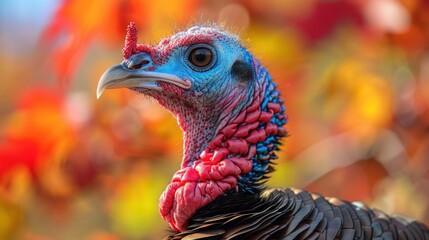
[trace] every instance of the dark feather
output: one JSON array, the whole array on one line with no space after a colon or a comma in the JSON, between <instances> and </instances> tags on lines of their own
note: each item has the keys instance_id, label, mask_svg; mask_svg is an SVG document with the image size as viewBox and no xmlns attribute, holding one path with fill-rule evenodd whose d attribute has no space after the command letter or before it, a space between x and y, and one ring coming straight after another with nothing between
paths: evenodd
<instances>
[{"instance_id":1,"label":"dark feather","mask_svg":"<svg viewBox=\"0 0 429 240\"><path fill-rule=\"evenodd\" d=\"M254 240L265 239L325 239L329 240L338 239L386 239L429 240L429 230L421 223L414 221L409 221L400 217L389 216L378 210L371 209L360 203L352 203L324 197L304 191L292 189L269 189L256 194L241 192L223 196L201 209L192 217L187 231L179 233L173 232L164 239L250 239Z\"/></svg>"}]
</instances>

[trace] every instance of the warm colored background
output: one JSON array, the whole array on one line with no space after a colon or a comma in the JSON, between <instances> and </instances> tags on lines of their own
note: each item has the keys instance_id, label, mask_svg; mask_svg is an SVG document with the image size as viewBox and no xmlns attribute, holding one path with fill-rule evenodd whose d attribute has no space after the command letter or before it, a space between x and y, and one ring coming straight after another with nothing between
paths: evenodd
<instances>
[{"instance_id":1,"label":"warm colored background","mask_svg":"<svg viewBox=\"0 0 429 240\"><path fill-rule=\"evenodd\" d=\"M122 60L121 51L128 21L137 22L141 42L156 43L161 38L192 24L220 22L237 34L270 71L281 88L288 107L290 138L286 139L271 185L305 187L328 196L336 196L349 200L361 200L389 212L403 213L429 223L429 2L416 0L280 1L238 1L72 0L2 1L0 5L0 107L1 120L0 147L0 239L49 240L77 239L100 240L131 239L158 239L167 226L159 216L157 208L158 197L179 165L182 145L180 132L173 117L151 100L124 90L108 90L98 102L95 97L96 84L104 70Z\"/></svg>"}]
</instances>

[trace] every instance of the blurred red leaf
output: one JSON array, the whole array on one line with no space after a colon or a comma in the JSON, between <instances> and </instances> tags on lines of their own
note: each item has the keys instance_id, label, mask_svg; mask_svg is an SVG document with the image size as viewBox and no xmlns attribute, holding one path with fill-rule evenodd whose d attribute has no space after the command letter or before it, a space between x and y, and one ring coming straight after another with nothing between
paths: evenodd
<instances>
[{"instance_id":1,"label":"blurred red leaf","mask_svg":"<svg viewBox=\"0 0 429 240\"><path fill-rule=\"evenodd\" d=\"M361 26L363 25L363 17L361 12L357 5L344 1L324 1L315 3L311 12L303 17L300 17L295 20L295 24L299 31L306 37L309 42L317 42L333 32L337 26L347 24Z\"/></svg>"},{"instance_id":2,"label":"blurred red leaf","mask_svg":"<svg viewBox=\"0 0 429 240\"><path fill-rule=\"evenodd\" d=\"M22 166L27 167L33 174L38 160L38 156L41 155L40 150L35 142L28 139L15 139L4 139L0 146L0 159L2 159L0 162L0 178L6 173L12 169L16 167Z\"/></svg>"},{"instance_id":3,"label":"blurred red leaf","mask_svg":"<svg viewBox=\"0 0 429 240\"><path fill-rule=\"evenodd\" d=\"M55 89L40 88L36 88L23 93L18 102L15 112L9 115L3 126L0 145L0 178L13 169L20 166L24 167L34 174L38 167L44 162L60 158L69 147L74 140L74 133L72 127L64 116L62 108L62 97Z\"/></svg>"}]
</instances>

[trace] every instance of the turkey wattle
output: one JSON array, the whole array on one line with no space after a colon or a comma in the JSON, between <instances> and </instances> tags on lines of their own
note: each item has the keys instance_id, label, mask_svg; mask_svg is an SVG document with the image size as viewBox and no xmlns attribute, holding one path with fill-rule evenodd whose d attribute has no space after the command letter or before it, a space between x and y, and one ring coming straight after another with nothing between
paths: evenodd
<instances>
[{"instance_id":1,"label":"turkey wattle","mask_svg":"<svg viewBox=\"0 0 429 240\"><path fill-rule=\"evenodd\" d=\"M327 198L301 190L289 189L265 189L264 183L272 169L270 165L276 157L280 139L287 135L284 125L287 121L282 100L275 84L266 70L239 42L237 38L220 29L196 26L160 41L159 45L151 46L137 43L137 31L134 24L130 22L123 51L124 61L106 71L101 78L97 90L97 97L107 88L129 88L137 92L154 98L174 115L184 133L184 154L181 167L175 174L160 199L160 213L173 230L168 239L392 239L429 239L429 231L423 224L399 217L391 217L377 210L372 210L359 203L351 203L333 198Z\"/></svg>"}]
</instances>

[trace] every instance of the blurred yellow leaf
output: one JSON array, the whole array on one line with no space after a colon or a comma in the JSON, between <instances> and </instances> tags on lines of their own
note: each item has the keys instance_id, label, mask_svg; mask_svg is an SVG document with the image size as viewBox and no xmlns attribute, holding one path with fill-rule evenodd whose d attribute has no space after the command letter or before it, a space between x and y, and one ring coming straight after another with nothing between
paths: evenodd
<instances>
[{"instance_id":1,"label":"blurred yellow leaf","mask_svg":"<svg viewBox=\"0 0 429 240\"><path fill-rule=\"evenodd\" d=\"M150 169L145 169L144 172L135 170L122 180L121 186L112 201L110 207L112 222L115 231L129 238L137 238L145 233L148 233L159 224L161 219L158 210L158 200L165 183L166 182L158 180L155 174L151 174Z\"/></svg>"},{"instance_id":2,"label":"blurred yellow leaf","mask_svg":"<svg viewBox=\"0 0 429 240\"><path fill-rule=\"evenodd\" d=\"M0 239L14 239L19 230L22 226L23 218L22 213L18 206L11 202L2 198L1 194L0 197Z\"/></svg>"}]
</instances>

